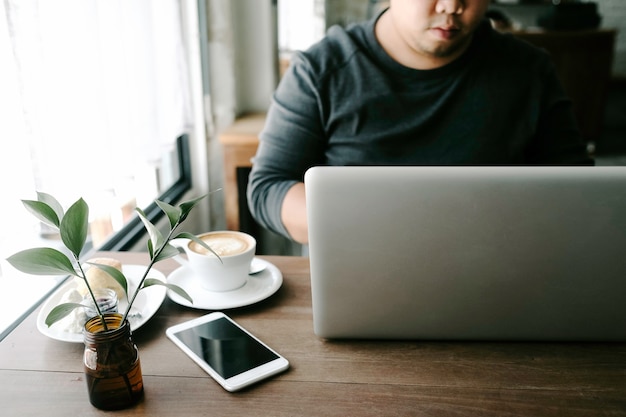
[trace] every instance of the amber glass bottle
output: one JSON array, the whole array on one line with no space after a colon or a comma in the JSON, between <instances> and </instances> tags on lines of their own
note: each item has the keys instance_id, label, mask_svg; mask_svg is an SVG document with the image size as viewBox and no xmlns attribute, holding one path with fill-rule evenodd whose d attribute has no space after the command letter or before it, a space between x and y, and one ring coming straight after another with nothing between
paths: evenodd
<instances>
[{"instance_id":1,"label":"amber glass bottle","mask_svg":"<svg viewBox=\"0 0 626 417\"><path fill-rule=\"evenodd\" d=\"M127 408L135 404L143 395L143 382L139 356L137 346L133 341L129 321L122 322L122 315L117 313L109 313L104 315L106 326L106 331L100 317L96 316L87 321L83 332L85 345L84 358L84 366L89 398L92 405L100 409L111 410Z\"/></svg>"}]
</instances>

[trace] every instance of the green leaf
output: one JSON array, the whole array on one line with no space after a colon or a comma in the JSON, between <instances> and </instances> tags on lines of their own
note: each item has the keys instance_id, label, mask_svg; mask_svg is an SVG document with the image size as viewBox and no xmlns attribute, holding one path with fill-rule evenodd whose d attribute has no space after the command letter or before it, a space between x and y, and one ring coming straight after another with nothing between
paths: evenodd
<instances>
[{"instance_id":1,"label":"green leaf","mask_svg":"<svg viewBox=\"0 0 626 417\"><path fill-rule=\"evenodd\" d=\"M181 203L179 207L181 211L180 220L181 223L186 219L188 215L196 204L207 196L209 194L206 194L197 198Z\"/></svg>"},{"instance_id":2,"label":"green leaf","mask_svg":"<svg viewBox=\"0 0 626 417\"><path fill-rule=\"evenodd\" d=\"M189 239L190 239L202 246L208 250L212 253L222 262L221 257L205 242L201 239L200 240L197 236L187 232L181 232L181 233L177 235L174 239L182 238Z\"/></svg>"},{"instance_id":3,"label":"green leaf","mask_svg":"<svg viewBox=\"0 0 626 417\"><path fill-rule=\"evenodd\" d=\"M147 247L150 258L151 259L153 259L154 255L154 250L152 245L152 241L150 240L148 240L147 243Z\"/></svg>"},{"instance_id":4,"label":"green leaf","mask_svg":"<svg viewBox=\"0 0 626 417\"><path fill-rule=\"evenodd\" d=\"M109 265L87 262L88 264L98 268L102 270L109 275L114 279L122 286L124 292L128 297L128 291L127 280L123 273L116 268Z\"/></svg>"},{"instance_id":5,"label":"green leaf","mask_svg":"<svg viewBox=\"0 0 626 417\"><path fill-rule=\"evenodd\" d=\"M7 258L8 262L17 269L28 274L39 275L66 275L68 274L78 276L70 259L63 253L55 249L49 248L33 248L21 251Z\"/></svg>"},{"instance_id":6,"label":"green leaf","mask_svg":"<svg viewBox=\"0 0 626 417\"><path fill-rule=\"evenodd\" d=\"M155 262L158 262L175 256L180 254L180 252L172 245L168 243L165 246L161 252L155 260Z\"/></svg>"},{"instance_id":7,"label":"green leaf","mask_svg":"<svg viewBox=\"0 0 626 417\"><path fill-rule=\"evenodd\" d=\"M64 211L62 205L58 201L58 200L51 195L43 192L37 192L38 201L45 203L53 209L57 215L60 221L64 215Z\"/></svg>"},{"instance_id":8,"label":"green leaf","mask_svg":"<svg viewBox=\"0 0 626 417\"><path fill-rule=\"evenodd\" d=\"M47 204L43 202L30 200L22 200L22 202L27 209L40 220L46 224L59 229L60 222L59 217L52 207Z\"/></svg>"},{"instance_id":9,"label":"green leaf","mask_svg":"<svg viewBox=\"0 0 626 417\"><path fill-rule=\"evenodd\" d=\"M155 202L168 217L170 223L170 227L173 228L177 225L180 220L181 216L181 209L173 206L163 201L155 200Z\"/></svg>"},{"instance_id":10,"label":"green leaf","mask_svg":"<svg viewBox=\"0 0 626 417\"><path fill-rule=\"evenodd\" d=\"M185 290L178 286L173 284L169 284L157 279L151 278L147 278L144 282L142 289L153 285L159 285L164 286L173 291L188 301L193 304L193 300Z\"/></svg>"},{"instance_id":11,"label":"green leaf","mask_svg":"<svg viewBox=\"0 0 626 417\"><path fill-rule=\"evenodd\" d=\"M64 318L74 310L77 308L85 307L85 305L77 303L63 303L53 308L47 316L45 320L45 324L49 327L56 322Z\"/></svg>"},{"instance_id":12,"label":"green leaf","mask_svg":"<svg viewBox=\"0 0 626 417\"><path fill-rule=\"evenodd\" d=\"M152 259L153 251L155 251L164 244L164 239L162 235L158 229L148 220L144 212L141 209L137 208L135 210L137 211L141 220L144 224L149 236L150 241L152 245L152 249L150 255Z\"/></svg>"},{"instance_id":13,"label":"green leaf","mask_svg":"<svg viewBox=\"0 0 626 417\"><path fill-rule=\"evenodd\" d=\"M66 247L73 253L76 258L79 258L85 243L88 232L88 221L89 207L81 197L68 209L61 222L60 228L61 238Z\"/></svg>"}]
</instances>

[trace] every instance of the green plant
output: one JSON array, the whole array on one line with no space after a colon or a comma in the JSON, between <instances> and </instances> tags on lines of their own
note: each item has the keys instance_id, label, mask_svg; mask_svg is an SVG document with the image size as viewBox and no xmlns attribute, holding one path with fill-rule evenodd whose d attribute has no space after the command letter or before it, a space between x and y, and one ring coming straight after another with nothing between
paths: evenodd
<instances>
[{"instance_id":1,"label":"green plant","mask_svg":"<svg viewBox=\"0 0 626 417\"><path fill-rule=\"evenodd\" d=\"M85 281L89 294L106 329L106 324L91 287L86 277L81 256L88 233L88 223L89 207L81 197L65 213L60 203L53 196L38 191L37 196L38 200L22 200L25 207L41 221L59 230L62 242L72 255L73 259L57 249L43 247L23 250L7 258L8 262L20 271L34 275L70 275L79 277ZM126 319L140 290L153 285L162 285L175 292L191 302L191 297L180 287L147 277L154 264L178 254L178 250L169 243L172 239L185 238L194 240L219 257L207 244L192 234L185 232L177 233L176 229L183 223L195 205L207 195L182 203L176 207L156 199L155 202L168 218L170 229L166 237L147 219L144 212L139 207L135 209L148 232L149 238L147 244L150 261L134 293L129 296L127 280L123 273L114 267L93 263L88 263L105 271L121 285L128 297L128 305L122 319ZM63 303L52 309L45 320L46 325L50 326L64 317L77 308L84 308L84 304L74 303Z\"/></svg>"}]
</instances>

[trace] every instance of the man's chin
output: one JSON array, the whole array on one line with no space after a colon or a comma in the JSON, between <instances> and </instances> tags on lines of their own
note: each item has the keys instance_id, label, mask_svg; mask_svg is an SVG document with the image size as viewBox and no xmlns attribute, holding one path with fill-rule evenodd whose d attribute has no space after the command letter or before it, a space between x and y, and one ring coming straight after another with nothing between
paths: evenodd
<instances>
[{"instance_id":1,"label":"man's chin","mask_svg":"<svg viewBox=\"0 0 626 417\"><path fill-rule=\"evenodd\" d=\"M469 44L469 40L466 38L458 38L443 42L438 42L431 48L430 52L433 57L442 59L453 58L462 54L465 50Z\"/></svg>"}]
</instances>

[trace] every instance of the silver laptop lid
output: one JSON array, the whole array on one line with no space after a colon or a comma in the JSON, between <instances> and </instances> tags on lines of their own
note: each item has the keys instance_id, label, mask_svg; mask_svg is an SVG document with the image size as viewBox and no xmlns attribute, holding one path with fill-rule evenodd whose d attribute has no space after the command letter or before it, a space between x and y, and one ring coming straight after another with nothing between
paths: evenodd
<instances>
[{"instance_id":1,"label":"silver laptop lid","mask_svg":"<svg viewBox=\"0 0 626 417\"><path fill-rule=\"evenodd\" d=\"M626 340L626 168L618 167L314 167L305 176L308 218L314 330L317 335L327 338L374 338L482 340Z\"/></svg>"}]
</instances>

